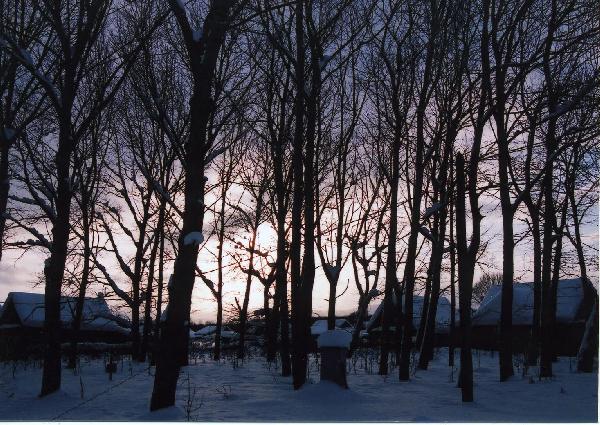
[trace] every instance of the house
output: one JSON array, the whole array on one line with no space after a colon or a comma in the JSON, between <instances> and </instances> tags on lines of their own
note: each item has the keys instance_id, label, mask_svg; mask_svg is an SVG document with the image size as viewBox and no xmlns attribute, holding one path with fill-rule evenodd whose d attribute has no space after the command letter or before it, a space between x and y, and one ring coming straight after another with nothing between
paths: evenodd
<instances>
[{"instance_id":1,"label":"house","mask_svg":"<svg viewBox=\"0 0 600 425\"><path fill-rule=\"evenodd\" d=\"M436 313L436 318L435 331L436 335L445 335L449 334L451 314L450 302L444 297L439 297ZM372 335L381 332L381 320L384 308L383 299L367 323L365 328L366 334ZM424 296L413 295L413 332L416 332L420 325L424 301ZM458 327L459 320L458 309L455 313L455 322ZM391 298L396 306L396 296ZM392 323L392 329L395 329L395 325ZM402 306L404 305L402 296Z\"/></svg>"},{"instance_id":2,"label":"house","mask_svg":"<svg viewBox=\"0 0 600 425\"><path fill-rule=\"evenodd\" d=\"M42 343L45 312L44 305L44 293L10 292L7 297L3 309L0 313L0 337L6 347L10 346L15 350L28 350L31 346ZM128 341L130 330L119 325L120 320L111 311L103 296L94 298L85 298L84 303L82 321L76 338L81 342L96 342L119 343ZM60 301L61 337L63 342L69 342L73 337L73 324L77 299L73 297L62 296Z\"/></svg>"},{"instance_id":3,"label":"house","mask_svg":"<svg viewBox=\"0 0 600 425\"><path fill-rule=\"evenodd\" d=\"M556 325L554 334L555 340L555 349L558 355L572 356L576 355L584 331L585 323L593 306L597 292L590 282L579 278L559 280L557 288ZM499 331L502 295L501 286L497 285L489 289L472 319L472 329L473 347L477 348L495 350L499 348ZM526 352L532 331L534 297L532 281L527 283L517 283L513 284L512 327L513 349L516 352Z\"/></svg>"},{"instance_id":4,"label":"house","mask_svg":"<svg viewBox=\"0 0 600 425\"><path fill-rule=\"evenodd\" d=\"M208 325L193 333L193 337L190 335L191 338L198 339L208 339L213 338L217 327L214 325ZM233 340L239 337L238 333L233 331L227 326L222 326L221 331L221 340Z\"/></svg>"}]
</instances>

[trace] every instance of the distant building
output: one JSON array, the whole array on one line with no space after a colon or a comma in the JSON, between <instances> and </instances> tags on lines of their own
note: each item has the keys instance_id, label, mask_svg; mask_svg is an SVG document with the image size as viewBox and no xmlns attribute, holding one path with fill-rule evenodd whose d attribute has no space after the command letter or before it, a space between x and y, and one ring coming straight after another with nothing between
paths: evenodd
<instances>
[{"instance_id":1,"label":"distant building","mask_svg":"<svg viewBox=\"0 0 600 425\"><path fill-rule=\"evenodd\" d=\"M556 326L554 332L555 347L557 354L572 356L576 355L584 331L585 323L592 309L597 292L589 281L585 282L580 278L559 280L557 289ZM501 290L501 284L490 288L472 318L473 332L473 348L495 350L499 348L499 331L502 295ZM533 283L514 283L513 288L512 320L513 348L515 352L524 352L531 338L533 319L534 298Z\"/></svg>"},{"instance_id":2,"label":"distant building","mask_svg":"<svg viewBox=\"0 0 600 425\"><path fill-rule=\"evenodd\" d=\"M44 303L44 293L10 292L7 297L0 313L0 337L3 341L3 345L13 349L26 350L32 345L42 342L45 312ZM95 298L85 298L81 326L77 337L80 342L126 342L129 338L130 330L119 325L122 320L114 315L102 297ZM63 342L70 341L73 336L72 329L77 298L63 296L60 301L61 305L60 315L62 331L61 335Z\"/></svg>"},{"instance_id":3,"label":"distant building","mask_svg":"<svg viewBox=\"0 0 600 425\"><path fill-rule=\"evenodd\" d=\"M450 302L444 297L439 297L436 313L435 334L448 334L450 325L451 313ZM384 307L383 299L366 324L366 333L372 334L381 332L381 320ZM413 331L416 332L420 325L424 301L424 296L413 295ZM458 318L458 308L455 312L455 322L457 327L459 322ZM392 298L394 305L396 305L396 298L394 295ZM395 329L395 325L392 323L392 329ZM403 303L403 296L400 301Z\"/></svg>"},{"instance_id":4,"label":"distant building","mask_svg":"<svg viewBox=\"0 0 600 425\"><path fill-rule=\"evenodd\" d=\"M192 334L190 334L190 338L196 338L205 339L214 337L217 327L214 325L207 325ZM221 329L221 340L233 340L239 337L239 334L231 330L227 325L223 325Z\"/></svg>"}]
</instances>

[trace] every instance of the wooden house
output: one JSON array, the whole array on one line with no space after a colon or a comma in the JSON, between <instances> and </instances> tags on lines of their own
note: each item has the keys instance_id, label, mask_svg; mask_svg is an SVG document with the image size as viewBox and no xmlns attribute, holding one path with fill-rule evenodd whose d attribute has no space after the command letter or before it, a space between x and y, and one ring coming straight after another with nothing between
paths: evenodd
<instances>
[{"instance_id":1,"label":"wooden house","mask_svg":"<svg viewBox=\"0 0 600 425\"><path fill-rule=\"evenodd\" d=\"M448 343L448 337L450 326L451 310L450 302L444 297L439 296L436 314L435 333L434 344L437 346L446 346ZM381 321L384 309L383 299L366 324L366 328L363 335L372 342L378 339L381 332ZM424 296L413 295L413 318L412 322L413 326L413 336L415 336L420 325L424 302ZM455 321L457 327L459 323L458 316L458 309L455 313ZM396 296L392 297L394 307L396 304ZM392 323L391 329L392 333L395 329L395 323ZM403 297L401 301L403 304Z\"/></svg>"},{"instance_id":2,"label":"wooden house","mask_svg":"<svg viewBox=\"0 0 600 425\"><path fill-rule=\"evenodd\" d=\"M565 356L576 356L585 328L585 323L592 309L597 293L591 282L576 278L559 280L557 290L556 325L554 332L554 338L555 354ZM490 288L472 318L472 342L473 348L495 350L499 349L501 301L501 285ZM513 352L525 352L531 340L533 317L533 283L517 283L513 284L512 329Z\"/></svg>"},{"instance_id":3,"label":"wooden house","mask_svg":"<svg viewBox=\"0 0 600 425\"><path fill-rule=\"evenodd\" d=\"M44 303L44 293L10 292L7 297L0 315L0 343L4 351L28 353L35 346L39 347L43 341L45 312ZM120 319L113 314L103 297L85 298L81 325L76 337L79 342L92 342L121 343L129 340L130 330L119 325ZM62 296L60 314L61 322L61 342L69 342L75 337L73 329L73 322L75 314L76 297Z\"/></svg>"}]
</instances>

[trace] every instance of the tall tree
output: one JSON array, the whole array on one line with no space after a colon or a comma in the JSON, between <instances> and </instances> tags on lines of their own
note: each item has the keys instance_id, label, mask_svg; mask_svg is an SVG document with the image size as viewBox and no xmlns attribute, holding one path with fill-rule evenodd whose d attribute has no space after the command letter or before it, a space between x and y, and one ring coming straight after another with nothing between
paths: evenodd
<instances>
[{"instance_id":1,"label":"tall tree","mask_svg":"<svg viewBox=\"0 0 600 425\"><path fill-rule=\"evenodd\" d=\"M182 36L193 82L190 100L190 131L184 147L185 196L182 227L178 243L178 252L169 291L169 303L167 308L164 330L161 334L155 377L150 409L155 410L174 405L175 395L180 366L178 353L181 349L182 341L187 341L185 323L189 319L193 286L199 245L203 239L202 233L204 213L204 189L206 181L204 174L205 163L210 161L208 154L212 146L207 141L207 132L208 122L214 106L213 96L215 72L218 55L225 39L226 33L236 12L236 3L231 0L218 1L210 4L205 16L201 31L196 31L188 19L186 10L182 2L171 0L169 3Z\"/></svg>"},{"instance_id":2,"label":"tall tree","mask_svg":"<svg viewBox=\"0 0 600 425\"><path fill-rule=\"evenodd\" d=\"M36 79L42 87L50 103L56 123L56 148L54 158L56 179L52 188L56 211L52 224L52 241L49 248L50 255L44 269L45 280L45 322L44 327L45 341L44 362L41 397L59 390L61 382L60 342L60 298L67 256L70 230L71 204L75 182L71 173L73 154L78 144L88 131L91 124L110 102L123 82L139 48L135 43L114 43L115 48L107 44L107 19L112 1L99 0L91 2L69 2L68 8L63 2L56 3L36 2L35 7L39 12L47 29L35 42L29 51L22 49L11 34L5 34L2 43ZM47 44L48 58L41 64L32 58ZM138 39L146 35L141 29L137 35ZM153 24L147 18L146 23Z\"/></svg>"},{"instance_id":3,"label":"tall tree","mask_svg":"<svg viewBox=\"0 0 600 425\"><path fill-rule=\"evenodd\" d=\"M17 140L35 118L39 116L40 108L45 103L45 95L38 81L20 62L17 58L5 49L0 48L0 106L0 261L2 257L7 219L6 214L11 182L10 174L11 162L11 149ZM46 30L40 15L30 3L20 0L2 1L0 17L0 27L13 38L15 45L26 51L30 49ZM39 56L33 66L38 66L43 62L48 54L48 46L40 46ZM0 47L6 44L0 33Z\"/></svg>"},{"instance_id":4,"label":"tall tree","mask_svg":"<svg viewBox=\"0 0 600 425\"><path fill-rule=\"evenodd\" d=\"M426 11L424 25L426 29L427 41L424 56L422 60L423 72L418 90L416 110L416 124L414 170L414 175L411 183L407 182L407 189L409 193L410 215L410 233L408 243L403 277L404 285L404 325L399 370L399 380L404 381L409 380L410 361L412 349L413 305L413 298L415 279L418 237L421 231L421 226L420 222L425 166L429 159L431 151L425 152L425 124L427 107L433 93L432 89L438 79L438 66L436 62L440 48L440 29L445 24L447 4L433 0L427 5L422 5Z\"/></svg>"},{"instance_id":5,"label":"tall tree","mask_svg":"<svg viewBox=\"0 0 600 425\"><path fill-rule=\"evenodd\" d=\"M456 235L458 266L459 295L460 305L460 316L461 338L462 339L461 350L460 384L463 402L469 402L473 401L473 372L471 348L471 310L472 288L472 277L468 276L471 272L467 252L466 232L465 183L464 169L465 163L462 154L458 153L456 156L456 216Z\"/></svg>"}]
</instances>

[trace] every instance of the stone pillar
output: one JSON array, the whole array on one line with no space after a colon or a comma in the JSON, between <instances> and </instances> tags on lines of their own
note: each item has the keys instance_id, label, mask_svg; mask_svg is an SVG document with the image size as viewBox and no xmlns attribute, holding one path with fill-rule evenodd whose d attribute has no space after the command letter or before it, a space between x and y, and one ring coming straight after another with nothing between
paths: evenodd
<instances>
[{"instance_id":1,"label":"stone pillar","mask_svg":"<svg viewBox=\"0 0 600 425\"><path fill-rule=\"evenodd\" d=\"M342 330L329 330L320 335L317 341L321 357L320 378L323 381L330 381L335 383L346 389L348 388L346 376L346 361L347 353L352 337L349 332Z\"/></svg>"}]
</instances>

